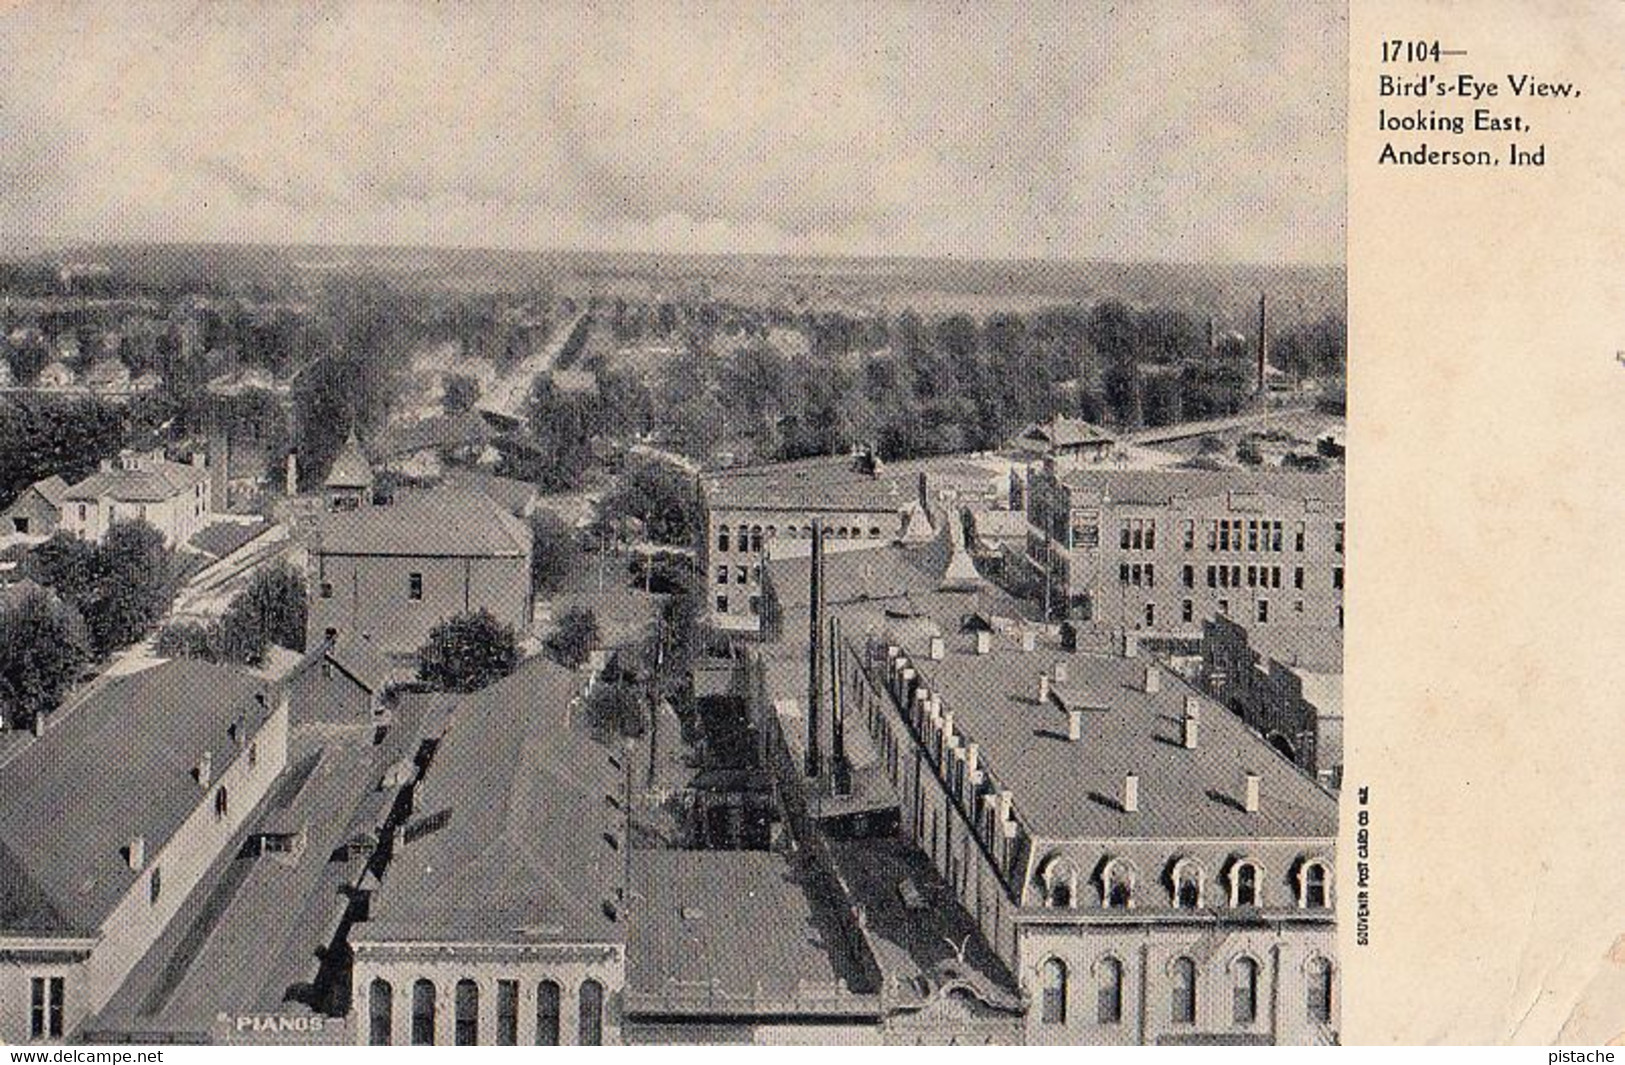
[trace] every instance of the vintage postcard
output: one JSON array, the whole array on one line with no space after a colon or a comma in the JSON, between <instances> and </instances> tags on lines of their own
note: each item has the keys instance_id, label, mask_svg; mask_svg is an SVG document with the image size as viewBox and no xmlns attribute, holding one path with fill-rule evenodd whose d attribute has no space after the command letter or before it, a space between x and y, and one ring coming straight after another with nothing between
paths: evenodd
<instances>
[{"instance_id":1,"label":"vintage postcard","mask_svg":"<svg viewBox=\"0 0 1625 1065\"><path fill-rule=\"evenodd\" d=\"M1617 276L1622 8L1433 2L711 3L19 3L0 15L0 1044L164 1048L723 1044L1304 1046L1412 1042L1604 1044L1625 1033L1625 917L1610 891L1624 798L1607 660L1615 576L1598 550L1620 493L1607 452L1624 347Z\"/></svg>"}]
</instances>

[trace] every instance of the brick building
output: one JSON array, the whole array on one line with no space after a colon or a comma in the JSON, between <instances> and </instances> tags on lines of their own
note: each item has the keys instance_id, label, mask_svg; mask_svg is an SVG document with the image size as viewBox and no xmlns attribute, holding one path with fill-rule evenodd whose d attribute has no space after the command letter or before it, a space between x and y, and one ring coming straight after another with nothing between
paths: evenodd
<instances>
[{"instance_id":1,"label":"brick building","mask_svg":"<svg viewBox=\"0 0 1625 1065\"><path fill-rule=\"evenodd\" d=\"M459 702L414 797L414 817L404 825L365 920L351 931L353 1004L358 1042L375 1045L568 1045L621 1043L622 994L625 984L626 766L572 725L572 704L578 699L577 676L545 659L528 660L513 675Z\"/></svg>"},{"instance_id":2,"label":"brick building","mask_svg":"<svg viewBox=\"0 0 1625 1065\"><path fill-rule=\"evenodd\" d=\"M21 1044L71 1040L104 1004L177 914L188 895L239 830L287 763L288 708L279 691L242 671L191 660L177 660L115 679L47 728L0 770L0 954L0 1043Z\"/></svg>"},{"instance_id":3,"label":"brick building","mask_svg":"<svg viewBox=\"0 0 1625 1065\"><path fill-rule=\"evenodd\" d=\"M1047 592L1052 615L1112 627L1196 636L1207 618L1225 615L1248 627L1300 633L1308 641L1343 627L1344 541L1344 487L1341 475L1265 471L1151 470L1063 470L1048 461L1029 477L1027 558Z\"/></svg>"}]
</instances>

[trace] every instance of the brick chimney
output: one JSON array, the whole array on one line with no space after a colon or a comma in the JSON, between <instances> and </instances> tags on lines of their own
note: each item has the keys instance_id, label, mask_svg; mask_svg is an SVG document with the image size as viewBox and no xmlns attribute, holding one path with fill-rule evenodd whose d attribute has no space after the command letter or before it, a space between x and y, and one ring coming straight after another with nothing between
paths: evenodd
<instances>
[{"instance_id":1,"label":"brick chimney","mask_svg":"<svg viewBox=\"0 0 1625 1065\"><path fill-rule=\"evenodd\" d=\"M986 655L991 651L992 635L989 631L984 629L977 632L975 638L975 646L977 655Z\"/></svg>"},{"instance_id":2,"label":"brick chimney","mask_svg":"<svg viewBox=\"0 0 1625 1065\"><path fill-rule=\"evenodd\" d=\"M1154 694L1159 692L1161 688L1160 681L1160 671L1154 662L1148 661L1145 667L1143 689L1146 693Z\"/></svg>"},{"instance_id":3,"label":"brick chimney","mask_svg":"<svg viewBox=\"0 0 1625 1065\"><path fill-rule=\"evenodd\" d=\"M1124 812L1131 813L1137 812L1139 808L1139 774L1131 772L1125 775L1122 802L1122 808Z\"/></svg>"},{"instance_id":4,"label":"brick chimney","mask_svg":"<svg viewBox=\"0 0 1625 1065\"><path fill-rule=\"evenodd\" d=\"M1250 814L1258 814L1260 807L1261 778L1258 773L1248 772L1244 778L1244 811Z\"/></svg>"},{"instance_id":5,"label":"brick chimney","mask_svg":"<svg viewBox=\"0 0 1625 1065\"><path fill-rule=\"evenodd\" d=\"M145 864L145 837L139 835L132 838L127 847L128 864L132 871L140 872Z\"/></svg>"},{"instance_id":6,"label":"brick chimney","mask_svg":"<svg viewBox=\"0 0 1625 1065\"><path fill-rule=\"evenodd\" d=\"M1052 676L1056 685L1063 685L1069 682L1069 668L1067 663L1063 660L1057 660L1054 664L1052 670Z\"/></svg>"},{"instance_id":7,"label":"brick chimney","mask_svg":"<svg viewBox=\"0 0 1625 1065\"><path fill-rule=\"evenodd\" d=\"M200 787L208 788L212 780L212 752L206 750L201 756L194 770L194 775Z\"/></svg>"},{"instance_id":8,"label":"brick chimney","mask_svg":"<svg viewBox=\"0 0 1625 1065\"><path fill-rule=\"evenodd\" d=\"M929 640L929 658L933 661L942 661L945 656L945 641L943 637L939 635L932 635Z\"/></svg>"},{"instance_id":9,"label":"brick chimney","mask_svg":"<svg viewBox=\"0 0 1625 1065\"><path fill-rule=\"evenodd\" d=\"M1037 703L1041 706L1049 704L1051 693L1050 678L1048 674L1040 674L1037 686Z\"/></svg>"},{"instance_id":10,"label":"brick chimney","mask_svg":"<svg viewBox=\"0 0 1625 1065\"><path fill-rule=\"evenodd\" d=\"M1082 739L1083 731L1083 713L1081 709L1073 708L1068 711L1068 740L1076 743Z\"/></svg>"}]
</instances>

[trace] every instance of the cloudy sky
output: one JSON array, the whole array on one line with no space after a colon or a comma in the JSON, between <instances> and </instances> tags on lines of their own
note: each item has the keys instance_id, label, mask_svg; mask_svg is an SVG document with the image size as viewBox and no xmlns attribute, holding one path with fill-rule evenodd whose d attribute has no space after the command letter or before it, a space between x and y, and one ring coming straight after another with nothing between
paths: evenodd
<instances>
[{"instance_id":1,"label":"cloudy sky","mask_svg":"<svg viewBox=\"0 0 1625 1065\"><path fill-rule=\"evenodd\" d=\"M0 252L22 252L86 240L277 241L629 250L1078 258L1341 262L1344 231L1345 31L1342 0L1032 4L591 4L97 4L11 0L0 15Z\"/></svg>"}]
</instances>

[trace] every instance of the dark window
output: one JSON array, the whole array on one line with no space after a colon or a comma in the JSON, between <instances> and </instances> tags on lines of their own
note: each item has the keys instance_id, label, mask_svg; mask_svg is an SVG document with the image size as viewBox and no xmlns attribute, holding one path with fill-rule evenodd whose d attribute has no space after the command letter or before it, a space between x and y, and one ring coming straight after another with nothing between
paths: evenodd
<instances>
[{"instance_id":1,"label":"dark window","mask_svg":"<svg viewBox=\"0 0 1625 1065\"><path fill-rule=\"evenodd\" d=\"M518 983L512 980L499 980L497 984L496 1045L512 1046L517 1044L518 1020Z\"/></svg>"},{"instance_id":2,"label":"dark window","mask_svg":"<svg viewBox=\"0 0 1625 1065\"><path fill-rule=\"evenodd\" d=\"M409 576L409 583L408 594L410 600L422 600L423 596L423 575L420 573L411 573Z\"/></svg>"},{"instance_id":3,"label":"dark window","mask_svg":"<svg viewBox=\"0 0 1625 1065\"><path fill-rule=\"evenodd\" d=\"M596 980L588 979L581 985L579 997L579 1045L602 1045L603 1009L603 987Z\"/></svg>"},{"instance_id":4,"label":"dark window","mask_svg":"<svg viewBox=\"0 0 1625 1065\"><path fill-rule=\"evenodd\" d=\"M752 552L760 553L762 549L762 530L761 526L754 526L751 528L750 541L750 548Z\"/></svg>"},{"instance_id":5,"label":"dark window","mask_svg":"<svg viewBox=\"0 0 1625 1065\"><path fill-rule=\"evenodd\" d=\"M1257 622L1266 624L1269 620L1269 601L1261 599L1257 601L1256 607L1257 611Z\"/></svg>"},{"instance_id":6,"label":"dark window","mask_svg":"<svg viewBox=\"0 0 1625 1065\"><path fill-rule=\"evenodd\" d=\"M162 890L161 868L156 866L151 871L149 882L149 901L150 905L156 905L161 896Z\"/></svg>"},{"instance_id":7,"label":"dark window","mask_svg":"<svg viewBox=\"0 0 1625 1065\"><path fill-rule=\"evenodd\" d=\"M539 983L537 991L537 1024L536 1045L558 1045L560 1032L560 989L557 983L550 980Z\"/></svg>"},{"instance_id":8,"label":"dark window","mask_svg":"<svg viewBox=\"0 0 1625 1065\"><path fill-rule=\"evenodd\" d=\"M1115 957L1106 957L1098 964L1100 983L1098 991L1097 1008L1097 1022L1104 1025L1112 1025L1121 1023L1123 1006L1123 964Z\"/></svg>"},{"instance_id":9,"label":"dark window","mask_svg":"<svg viewBox=\"0 0 1625 1065\"><path fill-rule=\"evenodd\" d=\"M730 535L728 527L724 526L719 529L717 537L717 550L720 552L728 552L730 549Z\"/></svg>"},{"instance_id":10,"label":"dark window","mask_svg":"<svg viewBox=\"0 0 1625 1065\"><path fill-rule=\"evenodd\" d=\"M381 978L376 978L371 982L369 996L369 1045L382 1046L392 1044L392 1020L393 990L391 985Z\"/></svg>"},{"instance_id":11,"label":"dark window","mask_svg":"<svg viewBox=\"0 0 1625 1065\"><path fill-rule=\"evenodd\" d=\"M716 612L721 613L727 613L729 608L729 598L725 595L718 595L716 598Z\"/></svg>"},{"instance_id":12,"label":"dark window","mask_svg":"<svg viewBox=\"0 0 1625 1065\"><path fill-rule=\"evenodd\" d=\"M1307 1010L1310 1021L1321 1023L1329 1023L1332 1015L1333 973L1331 963L1323 957L1315 957L1308 965Z\"/></svg>"},{"instance_id":13,"label":"dark window","mask_svg":"<svg viewBox=\"0 0 1625 1065\"><path fill-rule=\"evenodd\" d=\"M729 568L726 565L717 567L716 582L719 585L726 585L728 582Z\"/></svg>"},{"instance_id":14,"label":"dark window","mask_svg":"<svg viewBox=\"0 0 1625 1065\"><path fill-rule=\"evenodd\" d=\"M1238 1025L1250 1025L1258 1019L1258 993L1259 967L1257 962L1247 956L1236 960L1234 965L1235 981L1233 996L1233 1022Z\"/></svg>"},{"instance_id":15,"label":"dark window","mask_svg":"<svg viewBox=\"0 0 1625 1065\"><path fill-rule=\"evenodd\" d=\"M1200 903L1200 881L1194 872L1187 870L1181 873L1176 884L1175 899L1175 908L1186 909L1197 909Z\"/></svg>"},{"instance_id":16,"label":"dark window","mask_svg":"<svg viewBox=\"0 0 1625 1065\"><path fill-rule=\"evenodd\" d=\"M455 1016L454 1040L456 1045L467 1046L478 1045L479 1035L479 989L475 980L463 979L456 984L454 1004Z\"/></svg>"},{"instance_id":17,"label":"dark window","mask_svg":"<svg viewBox=\"0 0 1625 1065\"><path fill-rule=\"evenodd\" d=\"M228 812L229 804L227 789L223 785L215 792L214 803L214 814L217 821L224 819Z\"/></svg>"},{"instance_id":18,"label":"dark window","mask_svg":"<svg viewBox=\"0 0 1625 1065\"><path fill-rule=\"evenodd\" d=\"M1326 865L1318 862L1313 862L1304 867L1303 882L1304 906L1308 908L1325 908L1328 904L1328 882Z\"/></svg>"},{"instance_id":19,"label":"dark window","mask_svg":"<svg viewBox=\"0 0 1625 1065\"><path fill-rule=\"evenodd\" d=\"M1171 1006L1171 1021L1180 1024L1194 1024L1196 1017L1196 965L1190 958L1182 957L1175 960L1172 967Z\"/></svg>"},{"instance_id":20,"label":"dark window","mask_svg":"<svg viewBox=\"0 0 1625 1065\"><path fill-rule=\"evenodd\" d=\"M1155 605L1148 602L1145 606L1144 616L1145 618L1145 625L1149 627L1155 624Z\"/></svg>"},{"instance_id":21,"label":"dark window","mask_svg":"<svg viewBox=\"0 0 1625 1065\"><path fill-rule=\"evenodd\" d=\"M1235 884L1235 905L1240 906L1257 906L1257 868L1250 862L1240 862L1234 868Z\"/></svg>"},{"instance_id":22,"label":"dark window","mask_svg":"<svg viewBox=\"0 0 1625 1065\"><path fill-rule=\"evenodd\" d=\"M1336 553L1343 554L1345 547L1345 527L1344 522L1339 521L1334 524L1335 537L1334 549Z\"/></svg>"},{"instance_id":23,"label":"dark window","mask_svg":"<svg viewBox=\"0 0 1625 1065\"><path fill-rule=\"evenodd\" d=\"M63 1035L64 993L64 979L60 977L36 977L31 980L31 999L30 1032L33 1038L59 1038Z\"/></svg>"},{"instance_id":24,"label":"dark window","mask_svg":"<svg viewBox=\"0 0 1625 1065\"><path fill-rule=\"evenodd\" d=\"M433 1045L435 1041L436 1015L436 988L430 980L420 979L414 983L412 1005L412 1045Z\"/></svg>"},{"instance_id":25,"label":"dark window","mask_svg":"<svg viewBox=\"0 0 1625 1065\"><path fill-rule=\"evenodd\" d=\"M1182 582L1185 588L1190 588L1194 587L1194 567L1190 565L1184 565L1182 568Z\"/></svg>"},{"instance_id":26,"label":"dark window","mask_svg":"<svg viewBox=\"0 0 1625 1065\"><path fill-rule=\"evenodd\" d=\"M1193 621L1194 613L1194 605L1192 600L1187 599L1182 601L1182 620L1187 623Z\"/></svg>"},{"instance_id":27,"label":"dark window","mask_svg":"<svg viewBox=\"0 0 1625 1065\"><path fill-rule=\"evenodd\" d=\"M1060 959L1050 958L1042 965L1042 999L1041 1014L1042 1022L1046 1024L1065 1024L1067 1012L1067 970L1065 965Z\"/></svg>"},{"instance_id":28,"label":"dark window","mask_svg":"<svg viewBox=\"0 0 1625 1065\"><path fill-rule=\"evenodd\" d=\"M1344 571L1342 567L1336 567L1333 571L1333 588L1341 590L1344 586Z\"/></svg>"}]
</instances>

